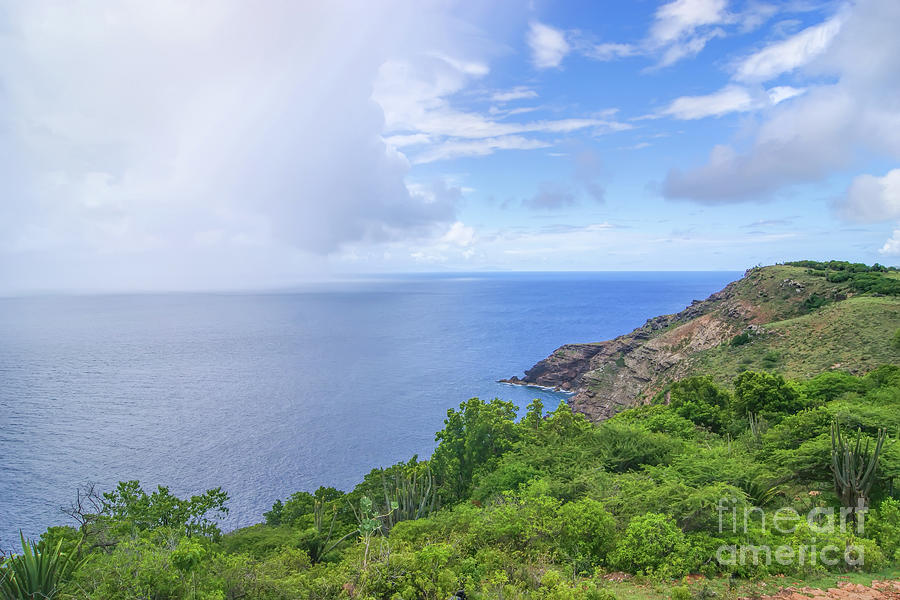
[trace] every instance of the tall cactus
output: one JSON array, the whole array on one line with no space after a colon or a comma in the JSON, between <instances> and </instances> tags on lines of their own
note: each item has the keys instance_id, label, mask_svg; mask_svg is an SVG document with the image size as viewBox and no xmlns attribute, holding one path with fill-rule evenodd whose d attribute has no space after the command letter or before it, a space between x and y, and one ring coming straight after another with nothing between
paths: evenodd
<instances>
[{"instance_id":1,"label":"tall cactus","mask_svg":"<svg viewBox=\"0 0 900 600\"><path fill-rule=\"evenodd\" d=\"M864 448L860 450L862 435L858 428L854 445L846 443L841 433L839 425L834 421L831 428L832 461L831 468L833 473L836 492L843 506L847 508L854 517L857 510L868 508L869 492L875 479L879 458L886 435L885 429L878 429L874 451L869 453L869 441L867 437Z\"/></svg>"},{"instance_id":2,"label":"tall cactus","mask_svg":"<svg viewBox=\"0 0 900 600\"><path fill-rule=\"evenodd\" d=\"M386 507L396 503L397 508L385 516L385 524L388 530L400 521L417 519L428 515L435 508L436 496L434 490L432 473L430 467L415 466L404 469L400 472L395 472L389 480L382 471L382 482Z\"/></svg>"}]
</instances>

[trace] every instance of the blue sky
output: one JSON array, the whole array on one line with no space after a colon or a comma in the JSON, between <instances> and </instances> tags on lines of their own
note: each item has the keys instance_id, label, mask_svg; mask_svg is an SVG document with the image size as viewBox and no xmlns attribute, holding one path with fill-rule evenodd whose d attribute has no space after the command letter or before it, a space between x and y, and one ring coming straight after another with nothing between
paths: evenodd
<instances>
[{"instance_id":1,"label":"blue sky","mask_svg":"<svg viewBox=\"0 0 900 600\"><path fill-rule=\"evenodd\" d=\"M408 271L736 269L798 258L835 258L897 265L900 248L900 6L891 0L849 2L678 0L670 2L441 2L234 3L32 3L0 9L0 175L0 291L103 289L188 289L265 287L357 273Z\"/></svg>"}]
</instances>

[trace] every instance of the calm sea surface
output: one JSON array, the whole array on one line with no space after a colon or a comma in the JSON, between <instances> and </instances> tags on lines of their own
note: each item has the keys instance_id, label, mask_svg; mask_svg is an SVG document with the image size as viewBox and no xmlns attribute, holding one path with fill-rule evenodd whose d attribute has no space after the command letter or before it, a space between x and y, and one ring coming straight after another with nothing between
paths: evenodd
<instances>
[{"instance_id":1,"label":"calm sea surface","mask_svg":"<svg viewBox=\"0 0 900 600\"><path fill-rule=\"evenodd\" d=\"M163 484L184 495L221 485L231 496L228 528L257 523L275 499L325 484L348 490L371 468L430 454L447 409L469 397L503 397L523 407L535 396L554 406L563 395L495 383L498 378L517 375L564 343L600 341L629 331L654 315L674 312L740 276L732 272L683 273L595 273L420 276L315 286L289 293L68 296L0 299L0 548L13 548L19 528L34 537L49 525L67 523L59 508L71 500L79 483L95 482L107 490L119 480L138 479L147 487Z\"/></svg>"}]
</instances>

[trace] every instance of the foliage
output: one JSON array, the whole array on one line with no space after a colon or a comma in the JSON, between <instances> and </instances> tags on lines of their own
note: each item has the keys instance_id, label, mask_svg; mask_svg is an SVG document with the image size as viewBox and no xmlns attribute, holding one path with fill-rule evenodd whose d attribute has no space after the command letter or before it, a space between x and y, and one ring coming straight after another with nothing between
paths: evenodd
<instances>
[{"instance_id":1,"label":"foliage","mask_svg":"<svg viewBox=\"0 0 900 600\"><path fill-rule=\"evenodd\" d=\"M731 339L730 345L734 347L740 346L748 343L752 340L748 332L743 332L738 334Z\"/></svg>"},{"instance_id":2,"label":"foliage","mask_svg":"<svg viewBox=\"0 0 900 600\"><path fill-rule=\"evenodd\" d=\"M22 553L9 558L0 565L0 600L33 600L37 598L51 600L57 596L60 590L60 584L65 578L73 565L69 557L62 554L62 540L54 548L41 550L37 544L25 541L24 535L20 534Z\"/></svg>"},{"instance_id":3,"label":"foliage","mask_svg":"<svg viewBox=\"0 0 900 600\"><path fill-rule=\"evenodd\" d=\"M872 570L900 560L900 512L894 480L900 477L900 445L887 436L875 458L879 428L900 431L900 367L887 365L860 377L834 370L804 381L790 381L779 375L750 371L735 379L733 394L708 377L694 377L671 385L658 396L670 401L629 409L600 424L591 424L564 402L547 414L537 400L517 422L515 407L502 401L469 400L449 413L432 458L373 469L349 492L323 487L313 492L298 492L274 504L261 524L218 536L211 520L225 504L222 492L180 500L163 488L146 494L136 482L124 482L105 496L96 516L79 511L79 527L49 528L38 546L40 553L87 554L57 594L58 598L228 600L251 597L261 600L365 598L445 599L462 590L470 598L614 600L613 587L597 575L618 569L650 583L694 573L758 577L777 573L806 576L829 571ZM834 488L833 459L843 474L847 455L857 474L872 473L859 488L876 506L866 518L865 532L820 532L808 527L806 511L840 507L842 498ZM781 546L797 551L813 543L858 548L865 554L865 565L721 563L715 555L720 548ZM755 506L797 511L797 526L790 534L777 531L752 518L748 528L721 526L723 498L738 517ZM850 444L832 433L832 423L857 430L861 445ZM693 585L697 598L710 595ZM875 439L866 455L865 439Z\"/></svg>"},{"instance_id":4,"label":"foliage","mask_svg":"<svg viewBox=\"0 0 900 600\"><path fill-rule=\"evenodd\" d=\"M442 492L446 498L456 500L464 497L470 490L476 469L497 460L503 453L511 448L516 439L516 429L515 425L516 407L510 403L496 398L487 403L477 398L473 398L460 404L459 410L449 409L444 424L445 428L436 434L437 447L432 458L432 465L443 486Z\"/></svg>"},{"instance_id":5,"label":"foliage","mask_svg":"<svg viewBox=\"0 0 900 600\"><path fill-rule=\"evenodd\" d=\"M707 427L715 432L721 431L726 423L731 401L730 394L718 387L710 377L691 377L673 383L670 389L670 405L677 414L697 424Z\"/></svg>"},{"instance_id":6,"label":"foliage","mask_svg":"<svg viewBox=\"0 0 900 600\"><path fill-rule=\"evenodd\" d=\"M900 561L900 501L893 498L885 498L874 512L867 517L866 526L867 532L876 541L887 557L895 562Z\"/></svg>"},{"instance_id":7,"label":"foliage","mask_svg":"<svg viewBox=\"0 0 900 600\"><path fill-rule=\"evenodd\" d=\"M616 539L616 524L613 517L600 502L590 498L584 498L564 505L559 509L559 518L561 522L561 531L558 539L560 548L566 556L572 559L585 561L589 565L602 564L615 547Z\"/></svg>"},{"instance_id":8,"label":"foliage","mask_svg":"<svg viewBox=\"0 0 900 600\"><path fill-rule=\"evenodd\" d=\"M648 574L668 576L678 576L684 574L687 566L682 560L687 547L684 534L677 526L672 518L659 513L648 513L631 520L612 557L613 564L623 570L630 572L642 572Z\"/></svg>"},{"instance_id":9,"label":"foliage","mask_svg":"<svg viewBox=\"0 0 900 600\"><path fill-rule=\"evenodd\" d=\"M226 505L228 498L227 494L219 488L208 490L202 494L193 496L189 499L181 499L172 494L167 487L161 486L149 495L142 489L138 481L133 480L119 483L116 489L104 494L103 516L120 533L168 528L180 530L187 536L198 535L220 537L221 531L212 519L224 517L228 512Z\"/></svg>"},{"instance_id":10,"label":"foliage","mask_svg":"<svg viewBox=\"0 0 900 600\"><path fill-rule=\"evenodd\" d=\"M759 415L773 422L779 420L786 414L792 414L805 408L805 400L798 389L786 381L781 375L762 372L745 371L738 376L734 383L735 393L733 406L736 414L741 417L745 417L751 413Z\"/></svg>"}]
</instances>

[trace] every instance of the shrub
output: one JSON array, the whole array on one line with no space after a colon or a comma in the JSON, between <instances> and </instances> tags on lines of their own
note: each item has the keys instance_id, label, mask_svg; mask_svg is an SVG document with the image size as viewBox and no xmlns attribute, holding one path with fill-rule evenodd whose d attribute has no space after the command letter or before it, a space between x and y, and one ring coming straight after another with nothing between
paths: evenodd
<instances>
[{"instance_id":1,"label":"shrub","mask_svg":"<svg viewBox=\"0 0 900 600\"><path fill-rule=\"evenodd\" d=\"M748 332L744 332L737 335L731 340L730 345L733 347L741 346L750 342L751 338Z\"/></svg>"},{"instance_id":2,"label":"shrub","mask_svg":"<svg viewBox=\"0 0 900 600\"><path fill-rule=\"evenodd\" d=\"M867 533L876 540L888 559L896 561L900 560L900 501L892 498L886 498L880 504L876 510L871 512L866 522Z\"/></svg>"},{"instance_id":3,"label":"shrub","mask_svg":"<svg viewBox=\"0 0 900 600\"><path fill-rule=\"evenodd\" d=\"M645 465L654 465L666 463L680 446L679 442L664 434L649 432L644 429L619 423L605 423L597 428L593 440L597 451L604 466L610 471L623 472L633 470Z\"/></svg>"},{"instance_id":4,"label":"shrub","mask_svg":"<svg viewBox=\"0 0 900 600\"><path fill-rule=\"evenodd\" d=\"M620 569L633 573L642 573L664 577L681 576L686 571L682 560L686 547L685 535L670 517L657 513L648 513L631 520L612 557L612 563Z\"/></svg>"},{"instance_id":5,"label":"shrub","mask_svg":"<svg viewBox=\"0 0 900 600\"><path fill-rule=\"evenodd\" d=\"M820 296L816 294L813 294L804 301L803 306L806 312L811 312L820 308L828 304L830 302L827 298Z\"/></svg>"},{"instance_id":6,"label":"shrub","mask_svg":"<svg viewBox=\"0 0 900 600\"><path fill-rule=\"evenodd\" d=\"M588 498L564 504L559 511L561 530L559 538L559 547L571 558L585 559L589 564L594 565L604 561L615 546L615 520L599 501Z\"/></svg>"},{"instance_id":7,"label":"shrub","mask_svg":"<svg viewBox=\"0 0 900 600\"><path fill-rule=\"evenodd\" d=\"M56 597L60 590L60 584L68 574L72 565L69 558L61 554L62 540L58 541L55 547L42 550L34 543L27 542L20 531L22 553L13 556L0 564L0 599L5 600L31 600L37 598L51 600Z\"/></svg>"},{"instance_id":8,"label":"shrub","mask_svg":"<svg viewBox=\"0 0 900 600\"><path fill-rule=\"evenodd\" d=\"M707 427L716 432L720 431L724 425L731 398L727 392L719 388L710 377L692 377L673 383L670 389L670 407L679 415L696 423Z\"/></svg>"},{"instance_id":9,"label":"shrub","mask_svg":"<svg viewBox=\"0 0 900 600\"><path fill-rule=\"evenodd\" d=\"M737 376L735 383L735 397L733 405L735 411L739 416L744 417L751 413L761 415L770 420L779 420L783 415L795 413L804 408L805 404L802 394L780 375L761 372L746 371Z\"/></svg>"},{"instance_id":10,"label":"shrub","mask_svg":"<svg viewBox=\"0 0 900 600\"><path fill-rule=\"evenodd\" d=\"M686 586L678 586L672 588L669 596L670 600L692 600L692 596L688 587Z\"/></svg>"}]
</instances>

